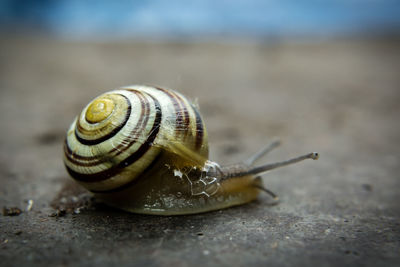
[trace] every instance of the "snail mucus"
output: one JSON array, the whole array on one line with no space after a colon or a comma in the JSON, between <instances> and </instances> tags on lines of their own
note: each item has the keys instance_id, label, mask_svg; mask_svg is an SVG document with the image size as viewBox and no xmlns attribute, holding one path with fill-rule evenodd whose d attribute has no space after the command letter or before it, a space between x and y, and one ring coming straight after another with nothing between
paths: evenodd
<instances>
[{"instance_id":1,"label":"snail mucus","mask_svg":"<svg viewBox=\"0 0 400 267\"><path fill-rule=\"evenodd\" d=\"M278 145L278 141L273 143L243 163L227 166L222 166L208 159L208 142L206 129L197 107L181 94L172 90L155 87L134 85L121 88L104 93L89 103L71 124L64 143L64 162L67 170L72 178L108 205L134 213L166 215L192 214L221 209L246 203L256 199L261 190L276 198L274 194L263 186L260 174L272 169L298 162L305 159L318 159L318 153L311 153L285 161L269 164L254 166L254 162Z\"/></svg>"}]
</instances>

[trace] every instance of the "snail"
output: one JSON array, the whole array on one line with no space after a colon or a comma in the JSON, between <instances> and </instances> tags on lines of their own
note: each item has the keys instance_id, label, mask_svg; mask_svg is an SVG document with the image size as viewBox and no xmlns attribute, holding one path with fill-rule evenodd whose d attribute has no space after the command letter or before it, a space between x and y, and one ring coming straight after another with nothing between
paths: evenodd
<instances>
[{"instance_id":1,"label":"snail","mask_svg":"<svg viewBox=\"0 0 400 267\"><path fill-rule=\"evenodd\" d=\"M172 90L155 87L134 85L121 88L104 93L89 103L71 124L64 143L64 163L69 174L72 178L108 205L134 213L165 215L174 215L200 213L229 207L246 203L255 199L262 190L276 199L276 195L262 185L260 174L269 170L294 163L306 159L318 159L318 153L311 153L286 161L254 167L254 162L278 145L278 141L273 143L243 163L230 166L222 166L208 159L208 145L207 132L202 118L197 107L181 94Z\"/></svg>"}]
</instances>

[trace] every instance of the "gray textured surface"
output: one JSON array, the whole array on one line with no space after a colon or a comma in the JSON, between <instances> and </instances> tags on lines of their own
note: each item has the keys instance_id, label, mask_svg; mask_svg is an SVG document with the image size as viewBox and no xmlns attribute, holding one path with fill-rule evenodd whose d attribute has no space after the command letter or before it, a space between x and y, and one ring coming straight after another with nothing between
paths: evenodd
<instances>
[{"instance_id":1,"label":"gray textured surface","mask_svg":"<svg viewBox=\"0 0 400 267\"><path fill-rule=\"evenodd\" d=\"M1 42L0 114L1 130L0 151L0 206L26 208L28 199L34 201L33 210L14 217L0 216L0 257L2 266L41 265L84 266L100 265L193 266L219 265L226 266L311 266L361 265L366 266L394 266L400 264L400 197L399 186L400 124L400 43L396 41L340 41L310 44L276 43L272 45L244 44L229 45L211 44L71 43L41 39L3 38ZM73 118L89 100L105 90L133 83L157 84L176 89L193 99L197 98L209 131L211 158L221 163L232 163L247 157L277 135L285 144L265 159L270 161L279 160L305 152L319 151L322 158L265 174L264 183L281 197L281 204L268 207L268 196L260 196L258 201L239 207L193 216L167 217L135 215L114 210L94 202L76 214L69 213L60 217L48 217L55 211L49 203L73 202L77 193L71 186L61 158L64 132ZM62 188L70 189L65 194L59 193Z\"/></svg>"}]
</instances>

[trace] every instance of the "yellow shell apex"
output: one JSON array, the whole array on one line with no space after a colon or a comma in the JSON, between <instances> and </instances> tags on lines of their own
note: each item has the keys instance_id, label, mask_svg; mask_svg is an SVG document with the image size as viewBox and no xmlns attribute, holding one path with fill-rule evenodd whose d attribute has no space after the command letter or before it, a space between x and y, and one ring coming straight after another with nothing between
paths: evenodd
<instances>
[{"instance_id":1,"label":"yellow shell apex","mask_svg":"<svg viewBox=\"0 0 400 267\"><path fill-rule=\"evenodd\" d=\"M108 117L110 116L114 109L115 105L113 100L105 98L100 98L95 100L89 105L89 106L86 112L86 120L90 123L96 123L100 122L104 120Z\"/></svg>"}]
</instances>

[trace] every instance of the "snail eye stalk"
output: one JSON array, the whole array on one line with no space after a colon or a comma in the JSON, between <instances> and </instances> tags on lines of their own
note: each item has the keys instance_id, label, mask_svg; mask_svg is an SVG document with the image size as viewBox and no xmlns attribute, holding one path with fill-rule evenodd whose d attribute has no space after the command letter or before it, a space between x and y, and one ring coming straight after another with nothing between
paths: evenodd
<instances>
[{"instance_id":1,"label":"snail eye stalk","mask_svg":"<svg viewBox=\"0 0 400 267\"><path fill-rule=\"evenodd\" d=\"M319 157L319 153L315 152L313 152L287 160L279 162L267 164L252 168L248 171L247 170L247 174L252 174L254 175L263 173L270 170L285 166L291 165L304 160L309 159L317 160Z\"/></svg>"}]
</instances>

